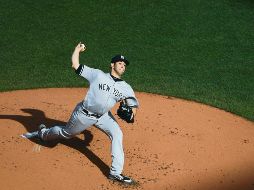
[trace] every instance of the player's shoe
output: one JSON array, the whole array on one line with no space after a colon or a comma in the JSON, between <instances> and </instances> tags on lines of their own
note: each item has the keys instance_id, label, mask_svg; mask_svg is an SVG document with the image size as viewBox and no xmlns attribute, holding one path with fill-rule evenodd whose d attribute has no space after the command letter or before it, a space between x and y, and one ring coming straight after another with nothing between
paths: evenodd
<instances>
[{"instance_id":1,"label":"player's shoe","mask_svg":"<svg viewBox=\"0 0 254 190\"><path fill-rule=\"evenodd\" d=\"M109 174L108 178L111 180L120 182L126 184L132 184L135 182L130 178L121 174L117 175L115 175Z\"/></svg>"},{"instance_id":2,"label":"player's shoe","mask_svg":"<svg viewBox=\"0 0 254 190\"><path fill-rule=\"evenodd\" d=\"M33 132L29 132L21 135L21 137L29 139L36 138L38 138L43 141L42 136L43 133L47 130L45 125L43 124L41 124L40 126L39 124L38 131Z\"/></svg>"}]
</instances>

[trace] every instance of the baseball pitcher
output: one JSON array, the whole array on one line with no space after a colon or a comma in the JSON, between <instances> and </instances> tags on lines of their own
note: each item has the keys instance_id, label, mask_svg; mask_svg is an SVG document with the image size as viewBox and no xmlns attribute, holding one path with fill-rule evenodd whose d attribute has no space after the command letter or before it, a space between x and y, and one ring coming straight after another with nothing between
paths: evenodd
<instances>
[{"instance_id":1,"label":"baseball pitcher","mask_svg":"<svg viewBox=\"0 0 254 190\"><path fill-rule=\"evenodd\" d=\"M93 125L102 130L108 135L111 141L111 148L112 162L108 178L117 181L128 184L132 184L133 180L129 177L125 176L122 174L124 163L123 138L123 134L118 124L110 111L113 106L118 102L121 102L117 112L120 118L129 123L133 123L136 114L136 110L139 105L138 101L131 86L121 79L121 77L125 71L127 65L129 65L129 61L122 55L117 55L112 58L111 63L111 69L110 73L105 73L101 70L88 67L79 63L79 54L87 49L84 44L79 43L76 47L72 55L72 66L77 74L89 81L89 89L85 97L81 102L77 104L66 126L55 126L51 128L47 128L44 124L39 125L39 130L32 133L27 133L22 136L28 138L39 138L43 141L49 141L59 139L69 139L79 134L88 128Z\"/></svg>"}]
</instances>

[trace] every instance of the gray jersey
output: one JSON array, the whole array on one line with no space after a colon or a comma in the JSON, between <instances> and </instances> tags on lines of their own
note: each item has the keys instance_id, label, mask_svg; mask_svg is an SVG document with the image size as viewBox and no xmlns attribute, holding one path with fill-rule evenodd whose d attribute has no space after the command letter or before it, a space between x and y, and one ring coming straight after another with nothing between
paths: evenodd
<instances>
[{"instance_id":1,"label":"gray jersey","mask_svg":"<svg viewBox=\"0 0 254 190\"><path fill-rule=\"evenodd\" d=\"M89 89L85 98L83 102L83 107L91 112L101 115L107 112L118 102L122 100L126 99L127 104L132 107L138 107L139 105L138 101L131 86L124 81L120 79L115 78L109 73L104 73L102 70L94 69L84 65L80 65L76 72L78 74L88 80L90 85Z\"/></svg>"}]
</instances>

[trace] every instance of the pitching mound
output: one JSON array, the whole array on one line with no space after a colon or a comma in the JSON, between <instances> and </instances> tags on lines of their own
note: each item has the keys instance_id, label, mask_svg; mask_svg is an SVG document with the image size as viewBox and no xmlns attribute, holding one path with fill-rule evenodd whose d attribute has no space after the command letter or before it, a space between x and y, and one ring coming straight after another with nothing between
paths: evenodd
<instances>
[{"instance_id":1,"label":"pitching mound","mask_svg":"<svg viewBox=\"0 0 254 190\"><path fill-rule=\"evenodd\" d=\"M57 189L66 190L86 190L129 189L192 190L229 190L234 189L249 190L254 189L254 123L221 110L200 104L164 96L141 93L136 94L141 106L138 112L135 124L126 124L117 118L124 134L125 164L124 173L137 181L137 185L125 187L110 181L106 177L111 163L110 150L110 141L106 135L94 127L88 129L74 139L46 144L36 140L30 141L19 136L24 133L34 131L40 123L44 123L48 126L63 124L67 121L75 105L84 97L87 89L43 89L0 93L0 126L1 130L0 137L0 189L7 190L33 190L53 190ZM113 113L117 110L115 106Z\"/></svg>"}]
</instances>

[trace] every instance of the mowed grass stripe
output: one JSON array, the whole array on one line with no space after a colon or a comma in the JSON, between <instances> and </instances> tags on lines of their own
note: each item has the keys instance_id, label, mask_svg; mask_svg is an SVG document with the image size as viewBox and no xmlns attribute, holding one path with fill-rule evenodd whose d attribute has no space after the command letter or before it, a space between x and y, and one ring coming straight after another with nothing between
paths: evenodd
<instances>
[{"instance_id":1,"label":"mowed grass stripe","mask_svg":"<svg viewBox=\"0 0 254 190\"><path fill-rule=\"evenodd\" d=\"M80 79L71 69L71 56L74 46L80 41L84 41L87 46L87 51L81 55L81 63L107 71L111 57L115 54L121 53L127 56L131 62L124 77L136 90L178 97L205 103L237 114L254 121L254 68L253 64L254 56L254 21L254 3L249 0L242 1L238 0L229 1L225 0L203 1L197 0L163 1L159 2L151 1L66 1L56 2L41 0L35 2L26 0L21 2L13 0L4 3L0 9L0 19L1 32L0 45L1 49L0 80L0 91L7 91L11 90L52 87L79 87L89 85L86 81Z\"/></svg>"}]
</instances>

